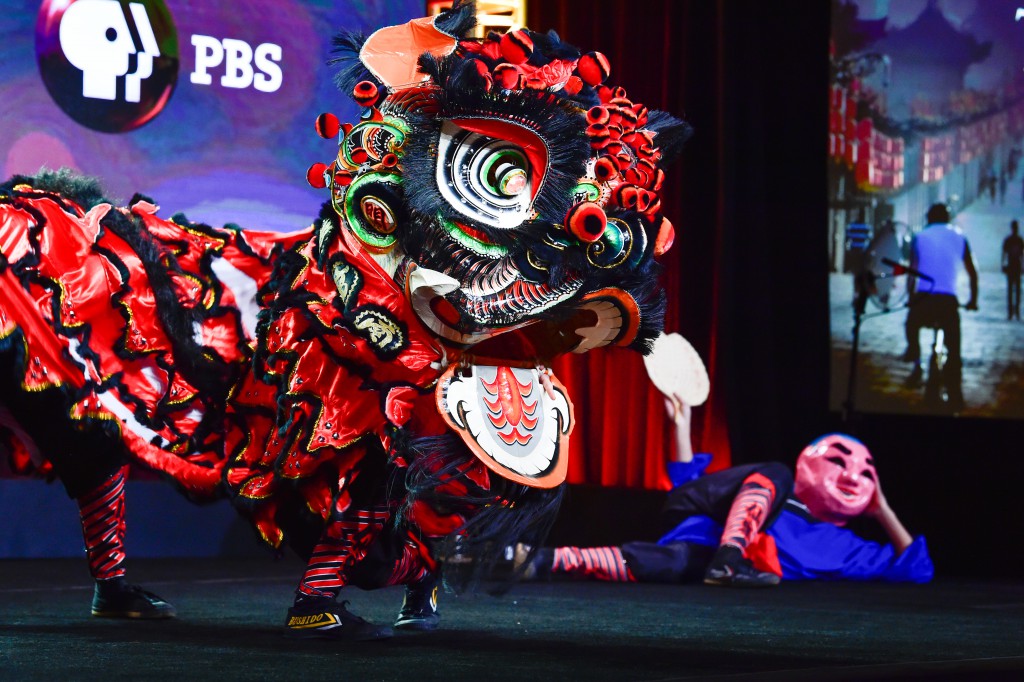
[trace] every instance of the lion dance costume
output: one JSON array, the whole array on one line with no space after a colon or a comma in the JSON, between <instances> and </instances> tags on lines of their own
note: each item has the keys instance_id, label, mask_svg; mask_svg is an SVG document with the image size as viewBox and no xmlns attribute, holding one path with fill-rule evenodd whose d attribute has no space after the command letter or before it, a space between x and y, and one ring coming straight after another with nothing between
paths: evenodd
<instances>
[{"instance_id":1,"label":"lion dance costume","mask_svg":"<svg viewBox=\"0 0 1024 682\"><path fill-rule=\"evenodd\" d=\"M520 538L538 546L558 508L573 420L571 400L546 367L556 355L615 344L645 351L662 328L664 303L655 259L671 245L674 230L659 207L664 161L678 151L690 131L684 122L631 101L623 89L607 85L608 59L525 29L481 40L460 38L474 25L473 5L463 3L437 17L336 39L337 83L366 109L355 126L324 113L315 122L319 135L340 141L333 162L311 166L307 179L330 194L317 220L303 232L276 234L191 223L181 214L164 220L152 200L136 195L125 209L110 205L94 182L62 171L14 178L0 189L0 332L6 417L13 468L54 473L79 502L96 591L96 615L168 615L169 605L146 592L137 611L123 598L123 462L141 463L167 476L195 501L228 496L272 547L289 545L310 559L287 622L291 634L375 639L391 632L348 613L335 599L342 586L407 585L406 602L396 625L421 629L435 626L433 594L440 559L455 553L480 559Z\"/></svg>"}]
</instances>

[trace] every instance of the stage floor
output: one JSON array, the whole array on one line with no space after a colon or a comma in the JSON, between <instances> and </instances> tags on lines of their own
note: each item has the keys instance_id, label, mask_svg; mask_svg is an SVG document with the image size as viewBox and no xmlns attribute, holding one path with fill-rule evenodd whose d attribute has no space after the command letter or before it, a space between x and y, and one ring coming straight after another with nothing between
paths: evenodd
<instances>
[{"instance_id":1,"label":"stage floor","mask_svg":"<svg viewBox=\"0 0 1024 682\"><path fill-rule=\"evenodd\" d=\"M432 633L398 633L389 641L355 644L286 640L281 626L302 566L297 559L136 560L130 563L131 578L176 604L179 616L173 621L135 622L96 619L87 614L92 591L84 560L0 560L0 680L216 679L221 680L597 680L755 679L760 680L967 679L1023 679L1024 671L1024 584L938 581L925 586L836 583L785 583L777 589L748 591L691 585L669 586L564 582L521 584L505 597L441 595L442 628ZM402 588L346 593L354 612L376 622L391 622L401 604Z\"/></svg>"}]
</instances>

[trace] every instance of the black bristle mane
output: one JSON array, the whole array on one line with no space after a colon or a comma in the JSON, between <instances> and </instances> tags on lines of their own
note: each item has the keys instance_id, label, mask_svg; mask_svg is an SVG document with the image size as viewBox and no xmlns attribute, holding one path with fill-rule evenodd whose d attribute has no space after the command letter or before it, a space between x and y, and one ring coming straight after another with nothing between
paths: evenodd
<instances>
[{"instance_id":1,"label":"black bristle mane","mask_svg":"<svg viewBox=\"0 0 1024 682\"><path fill-rule=\"evenodd\" d=\"M654 144L661 151L663 159L661 166L667 165L677 158L681 152L684 144L691 137L693 130L689 124L661 110L651 110L648 115L648 119L645 128L656 133Z\"/></svg>"},{"instance_id":2,"label":"black bristle mane","mask_svg":"<svg viewBox=\"0 0 1024 682\"><path fill-rule=\"evenodd\" d=\"M455 38L461 38L477 25L475 0L457 0L450 9L443 11L435 18L434 23L435 28L448 35Z\"/></svg>"},{"instance_id":3,"label":"black bristle mane","mask_svg":"<svg viewBox=\"0 0 1024 682\"><path fill-rule=\"evenodd\" d=\"M117 202L107 197L98 179L94 177L81 175L68 168L61 168L57 170L48 169L44 167L34 176L16 175L6 182L0 188L8 190L17 185L26 184L38 190L53 193L66 197L87 211L97 205L104 203L115 205Z\"/></svg>"},{"instance_id":4,"label":"black bristle mane","mask_svg":"<svg viewBox=\"0 0 1024 682\"><path fill-rule=\"evenodd\" d=\"M374 83L379 89L383 89L383 84L368 70L360 59L360 52L367 39L366 35L361 32L341 30L332 40L333 48L332 52L335 56L328 61L328 65L339 67L334 77L335 84L341 92L350 96L356 84L362 81L367 80Z\"/></svg>"}]
</instances>

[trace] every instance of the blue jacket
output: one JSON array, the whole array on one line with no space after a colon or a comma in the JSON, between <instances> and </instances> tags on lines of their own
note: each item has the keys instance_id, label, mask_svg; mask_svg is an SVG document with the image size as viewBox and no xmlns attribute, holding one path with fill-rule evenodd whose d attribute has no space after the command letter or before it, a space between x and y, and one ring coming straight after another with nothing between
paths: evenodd
<instances>
[{"instance_id":1,"label":"blue jacket","mask_svg":"<svg viewBox=\"0 0 1024 682\"><path fill-rule=\"evenodd\" d=\"M933 579L934 567L923 536L916 537L911 545L897 557L891 544L881 544L862 539L851 531L813 518L803 504L794 498L790 498L774 523L766 532L774 538L784 580L876 580L924 583ZM708 516L690 516L659 540L661 545L677 542L689 542L709 546L718 546L723 528Z\"/></svg>"}]
</instances>

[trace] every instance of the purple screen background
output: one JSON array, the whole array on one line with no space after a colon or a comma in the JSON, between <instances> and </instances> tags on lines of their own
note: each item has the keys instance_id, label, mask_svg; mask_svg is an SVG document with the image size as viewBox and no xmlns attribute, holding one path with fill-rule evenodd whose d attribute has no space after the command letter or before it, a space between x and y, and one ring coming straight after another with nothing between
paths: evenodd
<instances>
[{"instance_id":1,"label":"purple screen background","mask_svg":"<svg viewBox=\"0 0 1024 682\"><path fill-rule=\"evenodd\" d=\"M332 112L342 121L358 121L358 107L332 84L334 70L327 66L333 35L342 27L367 33L383 26L398 24L423 15L425 6L421 0L356 1L344 2L281 0L255 0L238 3L217 3L195 0L165 0L177 31L180 59L177 86L164 110L143 127L121 134L98 133L75 122L54 103L43 84L37 64L35 33L39 2L0 2L4 19L0 26L0 62L3 66L0 94L3 128L0 134L0 175L33 174L41 167L67 167L101 179L107 195L123 202L138 192L156 199L165 217L181 211L191 220L218 226L231 222L250 229L290 231L308 226L327 193L307 186L306 169L315 162L329 163L337 151L335 143L317 137L313 124L319 113ZM195 63L194 34L243 40L253 47L267 42L282 46L283 85L274 93L220 87L218 70L211 70L213 85L194 85L189 78Z\"/></svg>"}]
</instances>

